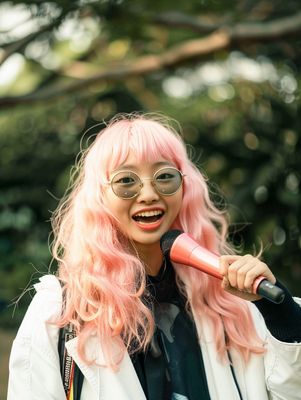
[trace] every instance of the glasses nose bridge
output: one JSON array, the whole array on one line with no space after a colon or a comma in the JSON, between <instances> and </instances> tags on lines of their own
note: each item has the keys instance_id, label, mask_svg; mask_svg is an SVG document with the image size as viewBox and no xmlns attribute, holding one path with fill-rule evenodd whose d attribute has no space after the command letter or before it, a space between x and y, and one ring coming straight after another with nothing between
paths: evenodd
<instances>
[{"instance_id":1,"label":"glasses nose bridge","mask_svg":"<svg viewBox=\"0 0 301 400\"><path fill-rule=\"evenodd\" d=\"M139 195L140 195L143 188L145 187L144 182L145 181L150 181L151 187L152 187L152 191L156 193L157 195L156 187L154 183L155 179L154 175L153 177L145 177L143 178L139 177L139 182L140 180L139 185L140 186Z\"/></svg>"},{"instance_id":2,"label":"glasses nose bridge","mask_svg":"<svg viewBox=\"0 0 301 400\"><path fill-rule=\"evenodd\" d=\"M139 179L143 185L143 181L147 180L152 181L154 181L154 176L152 177L148 177L140 178L139 176Z\"/></svg>"}]
</instances>

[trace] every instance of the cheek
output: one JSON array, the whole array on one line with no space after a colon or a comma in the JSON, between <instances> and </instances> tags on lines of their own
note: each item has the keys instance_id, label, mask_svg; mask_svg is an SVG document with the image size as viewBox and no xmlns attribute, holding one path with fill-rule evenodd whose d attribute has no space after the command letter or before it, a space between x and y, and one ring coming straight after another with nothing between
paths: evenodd
<instances>
[{"instance_id":1,"label":"cheek","mask_svg":"<svg viewBox=\"0 0 301 400\"><path fill-rule=\"evenodd\" d=\"M175 215L179 215L178 214L182 206L182 204L183 192L181 191L179 192L178 192L172 200L170 204L170 207L172 211Z\"/></svg>"},{"instance_id":2,"label":"cheek","mask_svg":"<svg viewBox=\"0 0 301 400\"><path fill-rule=\"evenodd\" d=\"M105 207L109 212L111 214L116 218L119 219L121 214L123 213L123 211L124 205L122 200L120 199L113 193L108 189L104 194L103 199L103 203Z\"/></svg>"},{"instance_id":3,"label":"cheek","mask_svg":"<svg viewBox=\"0 0 301 400\"><path fill-rule=\"evenodd\" d=\"M112 210L112 205L114 204L112 200L114 199L110 199L110 195L109 191L105 191L105 193L103 195L103 204L106 210L110 212L111 214Z\"/></svg>"}]
</instances>

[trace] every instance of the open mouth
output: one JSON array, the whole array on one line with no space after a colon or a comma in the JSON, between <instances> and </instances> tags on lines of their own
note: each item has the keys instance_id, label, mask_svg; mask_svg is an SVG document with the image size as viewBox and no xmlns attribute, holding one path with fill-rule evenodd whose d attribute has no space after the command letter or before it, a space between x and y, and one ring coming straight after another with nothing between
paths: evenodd
<instances>
[{"instance_id":1,"label":"open mouth","mask_svg":"<svg viewBox=\"0 0 301 400\"><path fill-rule=\"evenodd\" d=\"M162 217L164 213L163 211L159 210L155 210L153 211L147 211L139 213L138 213L132 217L136 222L145 223L145 224L149 223L153 223L160 220Z\"/></svg>"}]
</instances>

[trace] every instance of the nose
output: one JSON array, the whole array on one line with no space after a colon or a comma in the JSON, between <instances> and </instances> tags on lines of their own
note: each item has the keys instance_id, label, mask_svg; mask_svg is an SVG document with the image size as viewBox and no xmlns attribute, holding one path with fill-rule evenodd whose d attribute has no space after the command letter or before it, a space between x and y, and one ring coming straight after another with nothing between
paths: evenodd
<instances>
[{"instance_id":1,"label":"nose","mask_svg":"<svg viewBox=\"0 0 301 400\"><path fill-rule=\"evenodd\" d=\"M142 186L139 194L136 199L138 203L139 202L152 203L158 201L159 199L159 195L153 185L151 180L146 179L142 181Z\"/></svg>"}]
</instances>

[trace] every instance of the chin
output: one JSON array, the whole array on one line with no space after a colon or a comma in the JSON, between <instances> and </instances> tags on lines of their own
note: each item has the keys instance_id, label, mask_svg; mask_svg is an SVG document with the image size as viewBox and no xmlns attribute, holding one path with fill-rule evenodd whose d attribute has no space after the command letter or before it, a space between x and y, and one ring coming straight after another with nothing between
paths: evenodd
<instances>
[{"instance_id":1,"label":"chin","mask_svg":"<svg viewBox=\"0 0 301 400\"><path fill-rule=\"evenodd\" d=\"M135 243L143 245L152 245L160 242L161 236L162 236L164 232L160 232L160 233L141 234L136 237L132 237L132 239Z\"/></svg>"}]
</instances>

